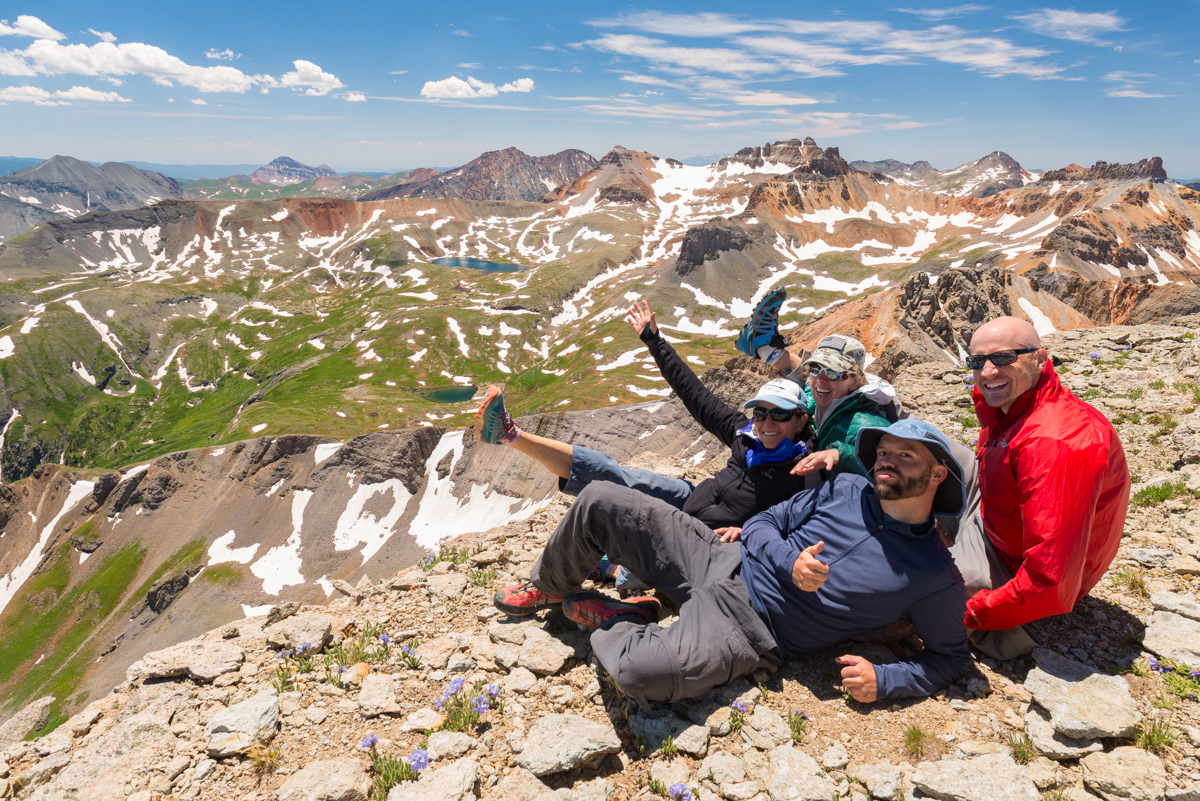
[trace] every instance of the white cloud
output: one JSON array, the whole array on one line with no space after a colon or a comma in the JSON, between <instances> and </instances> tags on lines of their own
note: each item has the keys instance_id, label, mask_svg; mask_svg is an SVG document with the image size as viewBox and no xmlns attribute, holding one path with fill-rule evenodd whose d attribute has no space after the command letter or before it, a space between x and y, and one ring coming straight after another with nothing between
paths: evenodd
<instances>
[{"instance_id":1,"label":"white cloud","mask_svg":"<svg viewBox=\"0 0 1200 801\"><path fill-rule=\"evenodd\" d=\"M222 60L231 61L240 58L242 54L236 54L231 50L227 48L223 50L219 51L214 48L210 48L206 53L206 58L214 60Z\"/></svg>"},{"instance_id":2,"label":"white cloud","mask_svg":"<svg viewBox=\"0 0 1200 801\"><path fill-rule=\"evenodd\" d=\"M307 96L324 96L333 90L343 88L344 84L335 76L322 70L317 64L304 60L296 60L292 63L296 69L292 72L286 73L279 79L279 85L286 88L298 88L307 87L304 93Z\"/></svg>"},{"instance_id":3,"label":"white cloud","mask_svg":"<svg viewBox=\"0 0 1200 801\"><path fill-rule=\"evenodd\" d=\"M1157 75L1122 71L1107 73L1102 80L1119 85L1105 89L1105 96L1109 97L1132 98L1140 99L1170 97L1170 95L1149 92L1142 88L1146 85L1149 79L1156 79Z\"/></svg>"},{"instance_id":4,"label":"white cloud","mask_svg":"<svg viewBox=\"0 0 1200 801\"><path fill-rule=\"evenodd\" d=\"M344 99L349 102L366 102L366 97L364 92L349 92L344 95Z\"/></svg>"},{"instance_id":5,"label":"white cloud","mask_svg":"<svg viewBox=\"0 0 1200 801\"><path fill-rule=\"evenodd\" d=\"M392 75L399 75L408 74L409 70L397 70L395 71L390 71L389 74Z\"/></svg>"},{"instance_id":6,"label":"white cloud","mask_svg":"<svg viewBox=\"0 0 1200 801\"><path fill-rule=\"evenodd\" d=\"M958 6L945 8L926 8L922 9L904 8L896 8L891 10L898 12L912 14L926 19L937 20L980 12L986 10L986 6L971 4L966 4Z\"/></svg>"},{"instance_id":7,"label":"white cloud","mask_svg":"<svg viewBox=\"0 0 1200 801\"><path fill-rule=\"evenodd\" d=\"M7 20L0 21L0 36L11 35L24 36L39 39L59 40L65 38L65 34L54 29L36 17L28 15L22 15L17 17L15 24L9 25Z\"/></svg>"},{"instance_id":8,"label":"white cloud","mask_svg":"<svg viewBox=\"0 0 1200 801\"><path fill-rule=\"evenodd\" d=\"M1106 45L1111 43L1100 39L1100 35L1118 32L1125 30L1122 26L1126 21L1114 12L1078 12L1072 9L1055 9L1045 8L1022 15L1016 15L1012 18L1025 24L1030 31L1049 37L1097 45Z\"/></svg>"},{"instance_id":9,"label":"white cloud","mask_svg":"<svg viewBox=\"0 0 1200 801\"><path fill-rule=\"evenodd\" d=\"M521 78L498 87L494 84L478 80L470 76L465 80L454 76L438 81L426 81L420 92L420 96L431 99L467 99L493 97L501 93L515 92L526 93L534 89L534 81L530 78Z\"/></svg>"},{"instance_id":10,"label":"white cloud","mask_svg":"<svg viewBox=\"0 0 1200 801\"><path fill-rule=\"evenodd\" d=\"M88 87L74 86L69 89L52 92L40 87L28 86L0 88L0 103L15 102L29 102L42 106L69 105L71 100L98 102L119 102L126 103L131 101L115 92L102 92Z\"/></svg>"},{"instance_id":11,"label":"white cloud","mask_svg":"<svg viewBox=\"0 0 1200 801\"><path fill-rule=\"evenodd\" d=\"M456 30L453 32L455 36L456 35L464 37L470 37L471 35L470 33L464 30Z\"/></svg>"},{"instance_id":12,"label":"white cloud","mask_svg":"<svg viewBox=\"0 0 1200 801\"><path fill-rule=\"evenodd\" d=\"M202 106L207 105L207 101L199 98L194 98L189 101L193 104Z\"/></svg>"},{"instance_id":13,"label":"white cloud","mask_svg":"<svg viewBox=\"0 0 1200 801\"><path fill-rule=\"evenodd\" d=\"M98 31L89 27L87 31L105 42L116 42L116 36L110 32Z\"/></svg>"}]
</instances>

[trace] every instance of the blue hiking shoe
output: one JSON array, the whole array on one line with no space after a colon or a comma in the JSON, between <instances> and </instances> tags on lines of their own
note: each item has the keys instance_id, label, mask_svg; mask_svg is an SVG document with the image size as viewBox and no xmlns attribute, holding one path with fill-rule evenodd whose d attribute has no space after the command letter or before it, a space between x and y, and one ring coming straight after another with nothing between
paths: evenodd
<instances>
[{"instance_id":1,"label":"blue hiking shoe","mask_svg":"<svg viewBox=\"0 0 1200 801\"><path fill-rule=\"evenodd\" d=\"M520 433L512 418L505 409L502 390L492 384L488 389L477 412L473 433L474 441L492 444L507 444L516 439Z\"/></svg>"},{"instance_id":2,"label":"blue hiking shoe","mask_svg":"<svg viewBox=\"0 0 1200 801\"><path fill-rule=\"evenodd\" d=\"M786 289L778 288L769 292L755 307L749 321L743 328L736 341L736 350L753 358L759 358L758 353L759 348L766 346L782 347L783 340L778 333L777 328L779 309L787 296Z\"/></svg>"}]
</instances>

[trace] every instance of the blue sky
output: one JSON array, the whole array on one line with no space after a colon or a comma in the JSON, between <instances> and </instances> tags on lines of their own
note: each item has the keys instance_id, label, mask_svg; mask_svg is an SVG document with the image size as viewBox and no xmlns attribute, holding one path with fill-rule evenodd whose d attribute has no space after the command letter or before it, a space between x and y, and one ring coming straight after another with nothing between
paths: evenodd
<instances>
[{"instance_id":1,"label":"blue sky","mask_svg":"<svg viewBox=\"0 0 1200 801\"><path fill-rule=\"evenodd\" d=\"M1000 149L1035 169L1162 156L1172 177L1200 177L1200 42L1200 0L1136 4L1014 5L895 3L761 4L674 2L639 5L550 3L278 2L19 2L5 0L0 16L0 155L187 163L263 163L281 154L344 171L455 165L509 145L538 156L577 146L599 157L615 144L677 158L734 151L743 146L807 135L853 159L927 160L942 170Z\"/></svg>"}]
</instances>

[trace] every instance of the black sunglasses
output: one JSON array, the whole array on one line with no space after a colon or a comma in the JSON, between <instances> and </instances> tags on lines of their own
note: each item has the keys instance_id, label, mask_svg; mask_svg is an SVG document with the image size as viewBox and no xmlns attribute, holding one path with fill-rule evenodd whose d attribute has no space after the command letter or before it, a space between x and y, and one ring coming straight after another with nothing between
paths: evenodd
<instances>
[{"instance_id":1,"label":"black sunglasses","mask_svg":"<svg viewBox=\"0 0 1200 801\"><path fill-rule=\"evenodd\" d=\"M752 412L754 421L763 422L769 417L776 422L782 423L787 422L800 413L799 409L793 409L789 410L776 408L774 409L766 409L758 407L754 407Z\"/></svg>"},{"instance_id":2,"label":"black sunglasses","mask_svg":"<svg viewBox=\"0 0 1200 801\"><path fill-rule=\"evenodd\" d=\"M1021 349L1000 351L994 353L968 356L966 360L966 366L972 370L981 370L989 360L996 367L1006 366L1016 362L1020 355L1036 352L1040 348L1025 348Z\"/></svg>"}]
</instances>

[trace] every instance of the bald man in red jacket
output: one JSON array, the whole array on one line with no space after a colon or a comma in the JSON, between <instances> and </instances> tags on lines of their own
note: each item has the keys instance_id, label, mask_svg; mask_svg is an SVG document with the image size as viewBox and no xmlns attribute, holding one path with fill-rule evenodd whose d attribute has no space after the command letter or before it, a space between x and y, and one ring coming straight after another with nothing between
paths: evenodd
<instances>
[{"instance_id":1,"label":"bald man in red jacket","mask_svg":"<svg viewBox=\"0 0 1200 801\"><path fill-rule=\"evenodd\" d=\"M1000 317L981 326L971 339L969 365L973 370L975 408L982 427L976 451L977 490L968 501L968 515L974 500L979 501L979 513L962 524L951 552L967 584L968 600L965 620L978 650L1003 660L1029 653L1036 644L1021 624L1067 612L1100 580L1116 555L1123 529L1130 492L1129 470L1119 437L1106 416L1062 385L1032 324L1015 317Z\"/></svg>"}]
</instances>

